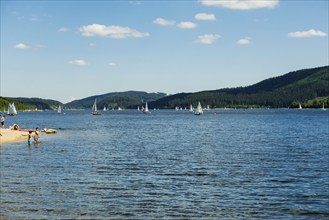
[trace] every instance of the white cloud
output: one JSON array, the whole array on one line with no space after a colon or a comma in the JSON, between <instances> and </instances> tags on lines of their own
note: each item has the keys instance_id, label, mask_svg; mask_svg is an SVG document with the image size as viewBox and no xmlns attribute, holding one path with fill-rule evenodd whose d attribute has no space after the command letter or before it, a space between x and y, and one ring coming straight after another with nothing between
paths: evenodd
<instances>
[{"instance_id":1,"label":"white cloud","mask_svg":"<svg viewBox=\"0 0 329 220\"><path fill-rule=\"evenodd\" d=\"M202 20L215 21L216 19L215 15L213 14L199 13L195 15L195 19L198 20Z\"/></svg>"},{"instance_id":2,"label":"white cloud","mask_svg":"<svg viewBox=\"0 0 329 220\"><path fill-rule=\"evenodd\" d=\"M289 38L290 37L297 38L316 37L323 37L327 36L327 34L323 32L318 30L311 29L307 31L302 31L292 32L288 33Z\"/></svg>"},{"instance_id":3,"label":"white cloud","mask_svg":"<svg viewBox=\"0 0 329 220\"><path fill-rule=\"evenodd\" d=\"M161 18L156 18L153 22L153 23L163 26L170 26L175 25L175 21L168 20Z\"/></svg>"},{"instance_id":4,"label":"white cloud","mask_svg":"<svg viewBox=\"0 0 329 220\"><path fill-rule=\"evenodd\" d=\"M82 60L73 60L68 62L68 63L73 65L84 66L88 64L86 61L81 59Z\"/></svg>"},{"instance_id":5,"label":"white cloud","mask_svg":"<svg viewBox=\"0 0 329 220\"><path fill-rule=\"evenodd\" d=\"M83 36L91 37L96 36L104 37L108 37L116 39L122 39L132 37L136 38L139 37L145 37L149 36L149 33L145 32L144 33L128 27L117 26L113 25L112 26L108 26L97 24L91 24L93 25L89 25L80 27L80 31Z\"/></svg>"},{"instance_id":6,"label":"white cloud","mask_svg":"<svg viewBox=\"0 0 329 220\"><path fill-rule=\"evenodd\" d=\"M34 49L37 50L46 48L46 45L45 45L40 44L36 45Z\"/></svg>"},{"instance_id":7,"label":"white cloud","mask_svg":"<svg viewBox=\"0 0 329 220\"><path fill-rule=\"evenodd\" d=\"M78 99L79 98L76 98L71 96L67 98L67 103L70 102L71 102Z\"/></svg>"},{"instance_id":8,"label":"white cloud","mask_svg":"<svg viewBox=\"0 0 329 220\"><path fill-rule=\"evenodd\" d=\"M30 47L31 46L21 43L17 44L14 46L14 48L19 49L29 49Z\"/></svg>"},{"instance_id":9,"label":"white cloud","mask_svg":"<svg viewBox=\"0 0 329 220\"><path fill-rule=\"evenodd\" d=\"M39 21L40 20L38 15L34 14L32 16L31 14L30 21Z\"/></svg>"},{"instance_id":10,"label":"white cloud","mask_svg":"<svg viewBox=\"0 0 329 220\"><path fill-rule=\"evenodd\" d=\"M264 8L272 8L276 7L279 3L279 0L199 0L203 5L210 6L220 7L227 8L235 10L246 10Z\"/></svg>"},{"instance_id":11,"label":"white cloud","mask_svg":"<svg viewBox=\"0 0 329 220\"><path fill-rule=\"evenodd\" d=\"M70 31L70 29L66 27L62 27L58 29L58 32L66 32Z\"/></svg>"},{"instance_id":12,"label":"white cloud","mask_svg":"<svg viewBox=\"0 0 329 220\"><path fill-rule=\"evenodd\" d=\"M117 64L113 62L108 63L108 65L112 67L118 66L117 65Z\"/></svg>"},{"instance_id":13,"label":"white cloud","mask_svg":"<svg viewBox=\"0 0 329 220\"><path fill-rule=\"evenodd\" d=\"M188 29L193 29L197 27L197 24L196 24L192 22L181 22L177 25L179 28Z\"/></svg>"},{"instance_id":14,"label":"white cloud","mask_svg":"<svg viewBox=\"0 0 329 220\"><path fill-rule=\"evenodd\" d=\"M265 23L269 21L269 18L256 18L255 17L254 22L259 23L261 23L259 22Z\"/></svg>"},{"instance_id":15,"label":"white cloud","mask_svg":"<svg viewBox=\"0 0 329 220\"><path fill-rule=\"evenodd\" d=\"M235 43L242 45L246 45L251 44L251 38L249 37L244 37L246 38L240 39Z\"/></svg>"},{"instance_id":16,"label":"white cloud","mask_svg":"<svg viewBox=\"0 0 329 220\"><path fill-rule=\"evenodd\" d=\"M221 36L217 34L204 34L206 35L201 35L197 37L199 38L195 41L202 44L212 44L216 42Z\"/></svg>"}]
</instances>

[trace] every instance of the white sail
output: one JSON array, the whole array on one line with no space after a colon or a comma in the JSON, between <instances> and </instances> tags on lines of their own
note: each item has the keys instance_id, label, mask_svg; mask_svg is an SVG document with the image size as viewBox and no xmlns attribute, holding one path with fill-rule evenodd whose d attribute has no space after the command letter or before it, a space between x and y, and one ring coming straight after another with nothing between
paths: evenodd
<instances>
[{"instance_id":1,"label":"white sail","mask_svg":"<svg viewBox=\"0 0 329 220\"><path fill-rule=\"evenodd\" d=\"M301 104L299 102L299 108L301 111L302 107Z\"/></svg>"},{"instance_id":2,"label":"white sail","mask_svg":"<svg viewBox=\"0 0 329 220\"><path fill-rule=\"evenodd\" d=\"M198 104L196 111L193 113L196 115L202 115L203 113L202 107L199 101Z\"/></svg>"},{"instance_id":3,"label":"white sail","mask_svg":"<svg viewBox=\"0 0 329 220\"><path fill-rule=\"evenodd\" d=\"M62 110L60 105L59 104L57 112L60 113L62 113Z\"/></svg>"},{"instance_id":4,"label":"white sail","mask_svg":"<svg viewBox=\"0 0 329 220\"><path fill-rule=\"evenodd\" d=\"M95 99L92 109L92 111L96 112L97 110L97 108L96 99Z\"/></svg>"},{"instance_id":5,"label":"white sail","mask_svg":"<svg viewBox=\"0 0 329 220\"><path fill-rule=\"evenodd\" d=\"M145 113L149 113L148 105L146 101L145 107L143 111Z\"/></svg>"},{"instance_id":6,"label":"white sail","mask_svg":"<svg viewBox=\"0 0 329 220\"><path fill-rule=\"evenodd\" d=\"M13 116L13 115L17 115L17 112L15 107L14 102L11 104L9 104L8 110L7 114Z\"/></svg>"},{"instance_id":7,"label":"white sail","mask_svg":"<svg viewBox=\"0 0 329 220\"><path fill-rule=\"evenodd\" d=\"M104 105L103 111L107 111L106 105L105 107Z\"/></svg>"},{"instance_id":8,"label":"white sail","mask_svg":"<svg viewBox=\"0 0 329 220\"><path fill-rule=\"evenodd\" d=\"M193 107L191 103L189 111L191 112L195 111L193 109Z\"/></svg>"},{"instance_id":9,"label":"white sail","mask_svg":"<svg viewBox=\"0 0 329 220\"><path fill-rule=\"evenodd\" d=\"M97 109L97 105L96 102L97 104L97 99L95 99L92 109L92 114L95 115L100 115L100 113Z\"/></svg>"}]
</instances>

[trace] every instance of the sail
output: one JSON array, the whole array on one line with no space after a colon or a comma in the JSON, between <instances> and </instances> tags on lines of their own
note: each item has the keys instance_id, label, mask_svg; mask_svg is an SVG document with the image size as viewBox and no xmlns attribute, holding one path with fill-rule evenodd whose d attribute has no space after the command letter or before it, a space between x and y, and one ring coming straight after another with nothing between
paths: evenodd
<instances>
[{"instance_id":1,"label":"sail","mask_svg":"<svg viewBox=\"0 0 329 220\"><path fill-rule=\"evenodd\" d=\"M190 108L190 110L188 111L193 112L193 107L191 103Z\"/></svg>"},{"instance_id":2,"label":"sail","mask_svg":"<svg viewBox=\"0 0 329 220\"><path fill-rule=\"evenodd\" d=\"M14 103L14 102L11 104L9 104L8 110L7 114L8 112L8 115L16 115L17 113Z\"/></svg>"},{"instance_id":3,"label":"sail","mask_svg":"<svg viewBox=\"0 0 329 220\"><path fill-rule=\"evenodd\" d=\"M62 110L60 104L57 111L58 113L62 113Z\"/></svg>"},{"instance_id":4,"label":"sail","mask_svg":"<svg viewBox=\"0 0 329 220\"><path fill-rule=\"evenodd\" d=\"M143 111L145 113L149 113L148 105L147 101L145 104L145 107Z\"/></svg>"},{"instance_id":5,"label":"sail","mask_svg":"<svg viewBox=\"0 0 329 220\"><path fill-rule=\"evenodd\" d=\"M96 103L97 101L96 98L92 107L92 114L95 115L101 115L101 114L97 109L97 104Z\"/></svg>"},{"instance_id":6,"label":"sail","mask_svg":"<svg viewBox=\"0 0 329 220\"><path fill-rule=\"evenodd\" d=\"M93 112L97 112L97 108L96 99L95 99L92 109Z\"/></svg>"},{"instance_id":7,"label":"sail","mask_svg":"<svg viewBox=\"0 0 329 220\"><path fill-rule=\"evenodd\" d=\"M200 115L204 113L203 112L202 107L200 102L198 102L198 105L196 110L194 114L196 115Z\"/></svg>"}]
</instances>

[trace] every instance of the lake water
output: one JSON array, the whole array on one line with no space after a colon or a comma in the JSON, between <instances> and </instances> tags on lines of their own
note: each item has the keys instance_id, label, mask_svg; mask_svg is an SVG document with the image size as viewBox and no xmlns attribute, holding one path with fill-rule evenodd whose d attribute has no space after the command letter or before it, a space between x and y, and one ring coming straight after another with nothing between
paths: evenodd
<instances>
[{"instance_id":1,"label":"lake water","mask_svg":"<svg viewBox=\"0 0 329 220\"><path fill-rule=\"evenodd\" d=\"M42 135L40 144L28 147L27 142L7 144L0 148L1 181L0 196L1 217L7 219L152 219L156 218L171 219L329 219L329 111L313 110L209 110L202 116L195 116L187 111L159 110L147 115L133 110L108 111L99 116L92 116L89 111L66 111L66 115L59 115L54 112L22 113L15 117L7 117L6 126L16 123L25 128L45 127L58 129L58 135Z\"/></svg>"}]
</instances>

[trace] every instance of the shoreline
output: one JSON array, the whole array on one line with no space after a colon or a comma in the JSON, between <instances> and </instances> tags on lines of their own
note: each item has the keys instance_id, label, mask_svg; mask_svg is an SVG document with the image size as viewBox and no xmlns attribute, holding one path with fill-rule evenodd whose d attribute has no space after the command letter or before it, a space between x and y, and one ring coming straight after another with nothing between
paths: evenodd
<instances>
[{"instance_id":1,"label":"shoreline","mask_svg":"<svg viewBox=\"0 0 329 220\"><path fill-rule=\"evenodd\" d=\"M0 140L0 146L4 145L3 144L19 142L26 141L27 143L28 137L28 131L17 130L13 130L8 128L0 128L0 135L1 133Z\"/></svg>"}]
</instances>

